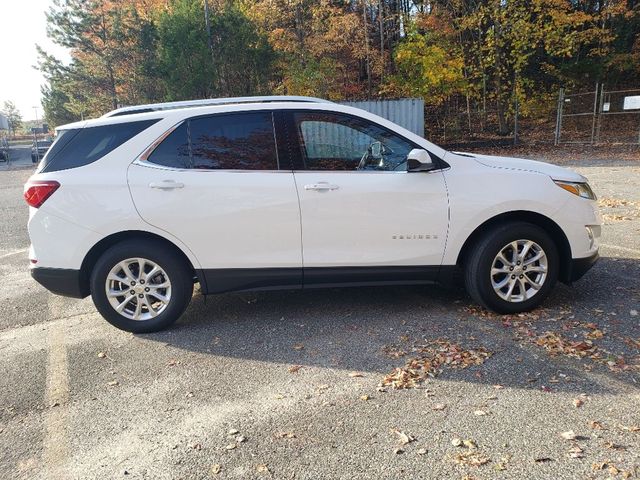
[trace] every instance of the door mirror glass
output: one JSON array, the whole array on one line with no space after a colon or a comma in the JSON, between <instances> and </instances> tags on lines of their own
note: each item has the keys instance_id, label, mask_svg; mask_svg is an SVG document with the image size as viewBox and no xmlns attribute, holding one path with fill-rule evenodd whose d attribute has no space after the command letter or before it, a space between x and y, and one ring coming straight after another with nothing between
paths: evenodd
<instances>
[{"instance_id":1,"label":"door mirror glass","mask_svg":"<svg viewBox=\"0 0 640 480\"><path fill-rule=\"evenodd\" d=\"M435 166L432 159L430 155L426 150L422 149L412 149L409 153L407 157L407 171L411 172L422 171L428 171L433 170Z\"/></svg>"}]
</instances>

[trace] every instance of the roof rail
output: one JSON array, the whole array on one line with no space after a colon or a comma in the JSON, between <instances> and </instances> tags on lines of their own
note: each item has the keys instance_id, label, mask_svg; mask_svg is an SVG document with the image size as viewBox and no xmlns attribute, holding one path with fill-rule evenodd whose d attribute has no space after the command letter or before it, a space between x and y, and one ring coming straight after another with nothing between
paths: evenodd
<instances>
[{"instance_id":1,"label":"roof rail","mask_svg":"<svg viewBox=\"0 0 640 480\"><path fill-rule=\"evenodd\" d=\"M113 110L103 115L103 118L156 111L173 109L188 108L230 104L253 103L284 102L331 103L330 101L314 97L300 96L252 96L248 97L238 97L207 99L149 104L124 107Z\"/></svg>"}]
</instances>

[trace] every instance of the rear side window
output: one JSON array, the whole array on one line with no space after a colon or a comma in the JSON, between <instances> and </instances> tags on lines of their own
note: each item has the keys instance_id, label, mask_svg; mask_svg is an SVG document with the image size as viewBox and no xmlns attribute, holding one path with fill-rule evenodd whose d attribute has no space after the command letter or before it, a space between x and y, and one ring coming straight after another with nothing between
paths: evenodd
<instances>
[{"instance_id":1,"label":"rear side window","mask_svg":"<svg viewBox=\"0 0 640 480\"><path fill-rule=\"evenodd\" d=\"M177 168L240 170L278 170L278 163L271 111L227 114L189 119L164 139L148 158L149 162Z\"/></svg>"},{"instance_id":2,"label":"rear side window","mask_svg":"<svg viewBox=\"0 0 640 480\"><path fill-rule=\"evenodd\" d=\"M143 121L115 124L62 131L43 160L42 172L50 172L80 167L95 162L158 121L158 120Z\"/></svg>"}]
</instances>

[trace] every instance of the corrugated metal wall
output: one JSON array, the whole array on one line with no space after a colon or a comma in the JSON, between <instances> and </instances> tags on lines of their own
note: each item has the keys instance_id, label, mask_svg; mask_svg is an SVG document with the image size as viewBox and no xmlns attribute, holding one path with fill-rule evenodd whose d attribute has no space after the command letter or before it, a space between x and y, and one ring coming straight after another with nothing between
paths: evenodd
<instances>
[{"instance_id":1,"label":"corrugated metal wall","mask_svg":"<svg viewBox=\"0 0 640 480\"><path fill-rule=\"evenodd\" d=\"M408 99L386 100L376 100L360 101L338 102L342 104L359 108L380 116L395 123L424 138L424 100L416 98L406 98Z\"/></svg>"}]
</instances>

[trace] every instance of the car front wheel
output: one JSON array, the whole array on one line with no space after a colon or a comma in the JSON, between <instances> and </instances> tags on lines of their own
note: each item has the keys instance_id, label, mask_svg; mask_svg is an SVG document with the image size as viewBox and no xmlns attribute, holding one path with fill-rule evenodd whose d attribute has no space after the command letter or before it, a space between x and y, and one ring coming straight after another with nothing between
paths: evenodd
<instances>
[{"instance_id":1,"label":"car front wheel","mask_svg":"<svg viewBox=\"0 0 640 480\"><path fill-rule=\"evenodd\" d=\"M545 230L533 224L519 222L502 225L488 232L474 245L465 262L465 285L472 298L484 306L499 313L509 314L528 311L536 307L547 297L557 280L559 260L557 247Z\"/></svg>"},{"instance_id":2,"label":"car front wheel","mask_svg":"<svg viewBox=\"0 0 640 480\"><path fill-rule=\"evenodd\" d=\"M135 333L147 333L161 330L173 324L182 314L190 302L193 290L193 277L183 259L170 248L160 242L148 241L125 241L112 247L103 254L94 267L91 278L91 293L96 308L108 322L120 329Z\"/></svg>"}]
</instances>

